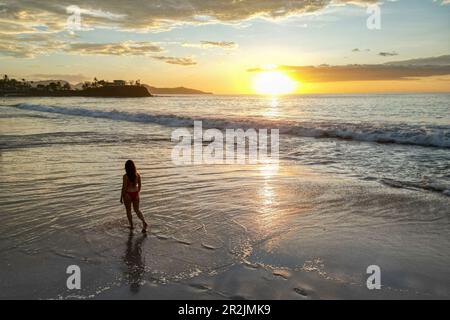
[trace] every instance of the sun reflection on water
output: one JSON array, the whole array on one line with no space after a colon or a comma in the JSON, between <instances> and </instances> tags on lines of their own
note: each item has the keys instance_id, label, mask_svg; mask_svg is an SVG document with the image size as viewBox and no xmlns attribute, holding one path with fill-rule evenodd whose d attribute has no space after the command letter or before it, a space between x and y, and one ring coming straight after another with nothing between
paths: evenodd
<instances>
[{"instance_id":1,"label":"sun reflection on water","mask_svg":"<svg viewBox=\"0 0 450 320\"><path fill-rule=\"evenodd\" d=\"M274 184L273 178L277 175L278 171L278 163L262 163L259 169L262 178L262 182L258 192L260 208L261 215L259 220L261 228L264 229L272 228L276 222L278 213L277 212L278 200L278 196Z\"/></svg>"},{"instance_id":2,"label":"sun reflection on water","mask_svg":"<svg viewBox=\"0 0 450 320\"><path fill-rule=\"evenodd\" d=\"M273 118L278 118L280 114L279 113L279 101L278 97L274 96L272 96L268 102L269 102L268 108L265 111L264 109L263 115L264 117Z\"/></svg>"}]
</instances>

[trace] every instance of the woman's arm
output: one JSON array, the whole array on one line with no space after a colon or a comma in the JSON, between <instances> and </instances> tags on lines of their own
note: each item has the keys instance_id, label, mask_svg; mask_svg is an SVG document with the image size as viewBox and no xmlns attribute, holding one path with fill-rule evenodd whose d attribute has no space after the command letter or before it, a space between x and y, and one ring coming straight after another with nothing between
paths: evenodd
<instances>
[{"instance_id":1,"label":"woman's arm","mask_svg":"<svg viewBox=\"0 0 450 320\"><path fill-rule=\"evenodd\" d=\"M123 179L122 188L121 192L120 203L123 203L123 199L125 195L126 185L126 177L124 174Z\"/></svg>"},{"instance_id":2,"label":"woman's arm","mask_svg":"<svg viewBox=\"0 0 450 320\"><path fill-rule=\"evenodd\" d=\"M141 190L142 183L141 182L141 176L139 173L138 178L138 192L142 191Z\"/></svg>"}]
</instances>

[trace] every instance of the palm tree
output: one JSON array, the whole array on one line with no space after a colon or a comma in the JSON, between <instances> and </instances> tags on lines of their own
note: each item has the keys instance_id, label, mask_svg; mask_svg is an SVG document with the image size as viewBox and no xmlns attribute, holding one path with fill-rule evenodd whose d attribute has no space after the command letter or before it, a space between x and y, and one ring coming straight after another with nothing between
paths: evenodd
<instances>
[{"instance_id":1,"label":"palm tree","mask_svg":"<svg viewBox=\"0 0 450 320\"><path fill-rule=\"evenodd\" d=\"M2 89L3 88L7 88L9 83L9 79L7 75L5 74L1 82Z\"/></svg>"}]
</instances>

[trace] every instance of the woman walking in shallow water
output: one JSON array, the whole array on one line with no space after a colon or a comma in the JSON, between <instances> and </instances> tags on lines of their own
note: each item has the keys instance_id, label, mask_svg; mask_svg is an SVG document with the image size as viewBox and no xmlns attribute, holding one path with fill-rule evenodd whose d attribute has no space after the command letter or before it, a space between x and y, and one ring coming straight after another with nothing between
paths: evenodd
<instances>
[{"instance_id":1,"label":"woman walking in shallow water","mask_svg":"<svg viewBox=\"0 0 450 320\"><path fill-rule=\"evenodd\" d=\"M123 177L123 182L120 201L122 203L124 203L126 210L127 217L130 225L130 229L134 228L131 211L131 205L133 205L133 208L136 213L138 217L143 223L143 227L142 231L144 234L147 230L148 225L145 220L143 215L139 207L139 195L141 188L141 177L136 168L135 164L132 160L128 160L125 164L125 169L126 173Z\"/></svg>"}]
</instances>

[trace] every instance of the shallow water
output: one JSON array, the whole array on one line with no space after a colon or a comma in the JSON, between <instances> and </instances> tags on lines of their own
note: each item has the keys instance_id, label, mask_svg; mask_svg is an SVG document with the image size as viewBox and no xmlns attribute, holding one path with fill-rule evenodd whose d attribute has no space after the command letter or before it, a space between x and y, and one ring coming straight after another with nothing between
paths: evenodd
<instances>
[{"instance_id":1,"label":"shallow water","mask_svg":"<svg viewBox=\"0 0 450 320\"><path fill-rule=\"evenodd\" d=\"M294 299L317 298L450 298L450 254L450 196L450 120L449 95L363 95L357 96L313 96L272 99L252 97L179 96L138 99L36 98L7 98L1 102L0 129L0 204L1 298L245 298ZM178 126L192 126L193 119L202 119L205 128L280 128L280 164L176 166L172 163L170 133ZM124 162L130 158L135 160L143 177L142 208L151 225L149 236L143 237L137 230L129 236L124 210L119 201ZM374 293L365 287L367 265L381 266L383 289ZM82 271L82 291L66 290L66 266L78 264Z\"/></svg>"}]
</instances>

